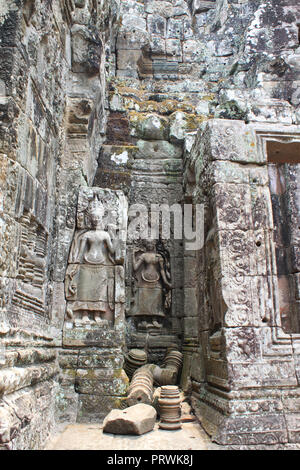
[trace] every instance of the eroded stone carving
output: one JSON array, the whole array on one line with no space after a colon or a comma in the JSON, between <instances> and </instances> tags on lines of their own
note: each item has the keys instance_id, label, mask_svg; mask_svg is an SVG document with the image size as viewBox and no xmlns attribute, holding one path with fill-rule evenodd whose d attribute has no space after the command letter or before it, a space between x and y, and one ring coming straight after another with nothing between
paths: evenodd
<instances>
[{"instance_id":1,"label":"eroded stone carving","mask_svg":"<svg viewBox=\"0 0 300 470\"><path fill-rule=\"evenodd\" d=\"M93 319L96 323L104 322L113 325L115 304L124 302L124 273L121 264L124 257L124 229L126 232L126 222L127 204L122 192L106 190L95 188L83 188L79 195L77 221L77 227L71 248L65 282L65 293L68 301L67 312L68 316L76 322L86 323Z\"/></svg>"},{"instance_id":2,"label":"eroded stone carving","mask_svg":"<svg viewBox=\"0 0 300 470\"><path fill-rule=\"evenodd\" d=\"M48 234L43 226L39 225L35 217L25 210L24 213L20 218L20 224L18 242L18 267L16 287L13 294L11 304L12 311L16 311L19 309L24 312L28 312L43 316L47 316L48 312L47 303L47 287L46 283Z\"/></svg>"},{"instance_id":3,"label":"eroded stone carving","mask_svg":"<svg viewBox=\"0 0 300 470\"><path fill-rule=\"evenodd\" d=\"M134 297L133 304L128 316L139 317L141 321L138 326L147 328L152 327L161 328L162 325L160 320L166 316L171 304L171 288L172 290L170 268L166 252L157 249L154 241L146 241L145 246L146 250L136 249L133 252L133 260L132 264L133 268L135 282L134 291Z\"/></svg>"}]
</instances>

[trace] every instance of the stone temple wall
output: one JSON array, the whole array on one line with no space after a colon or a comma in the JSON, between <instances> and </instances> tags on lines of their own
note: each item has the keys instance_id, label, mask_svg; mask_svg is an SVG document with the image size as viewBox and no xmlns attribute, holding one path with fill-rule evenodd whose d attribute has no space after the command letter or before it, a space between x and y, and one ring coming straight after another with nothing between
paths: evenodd
<instances>
[{"instance_id":1,"label":"stone temple wall","mask_svg":"<svg viewBox=\"0 0 300 470\"><path fill-rule=\"evenodd\" d=\"M0 270L1 309L0 316L1 346L0 393L1 397L0 416L0 446L11 448L42 448L55 422L55 403L58 399L59 411L63 414L64 401L60 399L59 387L63 385L59 373L58 352L62 347L62 328L65 312L64 282L67 259L75 227L75 213L79 186L91 184L96 170L96 160L105 130L104 101L106 73L105 61L114 33L117 11L117 2L97 2L65 0L58 1L8 1L0 2L1 67L0 72L1 106L1 236Z\"/></svg>"},{"instance_id":2,"label":"stone temple wall","mask_svg":"<svg viewBox=\"0 0 300 470\"><path fill-rule=\"evenodd\" d=\"M147 349L149 360L160 364L168 347L177 345L185 354L180 386L190 395L201 422L218 443L230 446L299 443L299 329L299 177L300 71L300 8L297 0L0 0L0 98L1 220L0 285L0 446L7 448L41 448L56 423L99 420L113 406L120 406L126 387L121 350L110 350L116 338L112 332L105 346L93 325L87 325L86 332L69 318L67 302L75 301L66 290L71 265L78 265L79 273L89 272L79 260L72 262L72 247L83 230L77 211L79 188L100 196L122 191L129 205L141 203L149 205L197 203L205 205L204 248L197 251L187 250L182 240L158 241L154 249L167 278L151 285L142 279L152 250L142 242L127 238L124 287L126 291L126 312L119 316L123 328L119 346ZM147 298L156 300L149 308Z\"/></svg>"},{"instance_id":3,"label":"stone temple wall","mask_svg":"<svg viewBox=\"0 0 300 470\"><path fill-rule=\"evenodd\" d=\"M195 365L195 358L191 358L191 371L192 401L203 425L218 443L234 446L293 443L299 442L298 414L299 392L299 318L298 283L299 259L296 253L299 248L299 235L293 237L290 245L284 242L291 259L286 261L290 271L282 271L282 257L277 247L278 234L285 219L276 220L278 202L276 198L279 182L275 183L270 176L270 157L267 142L281 142L288 154L290 144L299 142L299 127L213 119L200 129L191 156L191 168L195 175L195 187L202 187L200 192L195 191L194 197L206 206L205 244L199 255L199 348L199 356ZM289 209L289 216L298 219L300 209L293 204L295 188L287 182L285 195ZM286 171L297 172L300 164L286 165ZM290 287L283 284L282 279L290 281ZM299 183L294 180L299 195Z\"/></svg>"}]
</instances>

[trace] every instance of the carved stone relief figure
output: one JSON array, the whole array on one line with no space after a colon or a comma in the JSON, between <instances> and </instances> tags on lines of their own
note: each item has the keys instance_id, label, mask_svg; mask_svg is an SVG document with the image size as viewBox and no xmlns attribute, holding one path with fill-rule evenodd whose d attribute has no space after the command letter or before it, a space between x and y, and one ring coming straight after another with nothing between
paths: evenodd
<instances>
[{"instance_id":1,"label":"carved stone relief figure","mask_svg":"<svg viewBox=\"0 0 300 470\"><path fill-rule=\"evenodd\" d=\"M19 220L19 234L17 250L16 250L18 261L18 271L16 277L16 288L12 297L12 311L19 311L28 312L43 316L48 316L47 298L48 290L46 280L47 263L46 258L48 239L48 235L44 227L39 224L34 216L25 210Z\"/></svg>"},{"instance_id":2,"label":"carved stone relief figure","mask_svg":"<svg viewBox=\"0 0 300 470\"><path fill-rule=\"evenodd\" d=\"M115 225L109 222L105 216L105 211L109 210L111 215L114 211L109 199L105 201L100 190L96 191L88 196L88 201L81 212L79 203L78 225L86 225L90 227L78 230L75 234L70 253L65 283L65 291L68 302L67 313L75 322L86 323L93 319L96 323L107 323L112 324L114 320L114 312L118 279L116 279L116 263L116 247L119 241Z\"/></svg>"},{"instance_id":3,"label":"carved stone relief figure","mask_svg":"<svg viewBox=\"0 0 300 470\"><path fill-rule=\"evenodd\" d=\"M165 317L171 303L171 292L172 286L170 281L171 279L169 264L166 254L158 252L154 241L148 241L145 245L145 249L144 253L141 249L134 249L133 254L132 266L134 275L134 299L130 310L127 316L138 317L142 321L138 322L140 327L154 327L158 328L162 327L161 319Z\"/></svg>"}]
</instances>

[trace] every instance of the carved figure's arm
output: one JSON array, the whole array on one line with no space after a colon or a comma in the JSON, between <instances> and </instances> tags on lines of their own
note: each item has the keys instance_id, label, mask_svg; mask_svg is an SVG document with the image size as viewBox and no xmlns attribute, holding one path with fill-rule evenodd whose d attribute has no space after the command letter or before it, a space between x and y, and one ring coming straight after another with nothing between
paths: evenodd
<instances>
[{"instance_id":1,"label":"carved figure's arm","mask_svg":"<svg viewBox=\"0 0 300 470\"><path fill-rule=\"evenodd\" d=\"M115 253L115 249L112 243L111 238L109 234L107 234L105 239L106 241L107 246L109 251L110 251L111 254L114 254Z\"/></svg>"},{"instance_id":2,"label":"carved figure's arm","mask_svg":"<svg viewBox=\"0 0 300 470\"><path fill-rule=\"evenodd\" d=\"M76 257L80 262L80 260L84 254L85 249L87 241L85 234L81 237L81 238L79 242L77 254L76 252Z\"/></svg>"},{"instance_id":3,"label":"carved figure's arm","mask_svg":"<svg viewBox=\"0 0 300 470\"><path fill-rule=\"evenodd\" d=\"M159 257L159 261L160 271L163 281L166 287L168 287L168 289L171 289L172 287L173 286L169 283L165 272L163 258L161 257Z\"/></svg>"},{"instance_id":4,"label":"carved figure's arm","mask_svg":"<svg viewBox=\"0 0 300 470\"><path fill-rule=\"evenodd\" d=\"M142 254L138 261L136 259L135 254L135 250L133 253L133 270L136 271L137 271L142 264L144 260Z\"/></svg>"}]
</instances>

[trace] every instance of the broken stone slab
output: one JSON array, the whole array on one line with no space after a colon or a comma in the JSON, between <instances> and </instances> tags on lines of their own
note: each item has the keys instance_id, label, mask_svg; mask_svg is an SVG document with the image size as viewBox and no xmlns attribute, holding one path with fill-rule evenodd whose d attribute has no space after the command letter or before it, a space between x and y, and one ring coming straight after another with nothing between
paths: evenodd
<instances>
[{"instance_id":1,"label":"broken stone slab","mask_svg":"<svg viewBox=\"0 0 300 470\"><path fill-rule=\"evenodd\" d=\"M157 414L155 409L151 406L146 404L137 404L123 410L114 409L105 417L103 424L103 432L115 434L128 435L141 435L150 431L153 430L155 423Z\"/></svg>"},{"instance_id":2,"label":"broken stone slab","mask_svg":"<svg viewBox=\"0 0 300 470\"><path fill-rule=\"evenodd\" d=\"M196 420L196 419L195 415L194 415L191 407L188 402L184 401L183 401L181 405L181 421L182 423L191 422L195 422Z\"/></svg>"}]
</instances>

